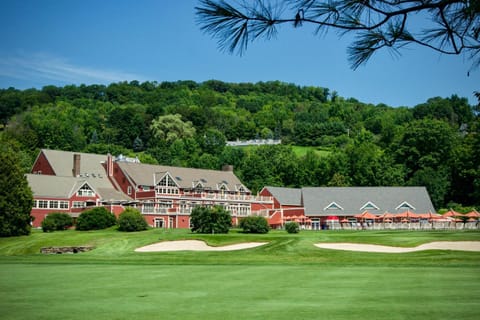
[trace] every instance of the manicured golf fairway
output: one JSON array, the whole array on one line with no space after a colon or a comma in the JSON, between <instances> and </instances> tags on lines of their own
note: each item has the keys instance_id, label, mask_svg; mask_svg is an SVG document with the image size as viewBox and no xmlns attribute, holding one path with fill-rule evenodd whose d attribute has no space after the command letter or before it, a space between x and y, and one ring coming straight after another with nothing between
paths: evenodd
<instances>
[{"instance_id":1,"label":"manicured golf fairway","mask_svg":"<svg viewBox=\"0 0 480 320\"><path fill-rule=\"evenodd\" d=\"M371 243L391 244L396 239L404 244L409 237L415 239L411 245L440 239L480 240L479 232L459 233L428 233L400 232L396 233L366 232L305 232L294 236L276 232L261 236L234 234L219 237L194 235L178 232L171 234L154 231L126 235L115 231L79 234L75 232L50 234L34 234L29 237L13 239L0 239L0 319L463 319L477 319L480 313L480 253L453 251L431 251L403 254L355 253L314 248L312 244L317 241L341 241L356 239ZM159 236L170 239L196 238L218 243L255 239L271 241L265 247L233 252L133 253L131 248L145 243L150 243ZM22 241L28 246L35 246L55 240L61 244L63 238L68 244L80 240L85 243L97 243L97 249L85 254L44 256L37 253L18 254Z\"/></svg>"}]
</instances>

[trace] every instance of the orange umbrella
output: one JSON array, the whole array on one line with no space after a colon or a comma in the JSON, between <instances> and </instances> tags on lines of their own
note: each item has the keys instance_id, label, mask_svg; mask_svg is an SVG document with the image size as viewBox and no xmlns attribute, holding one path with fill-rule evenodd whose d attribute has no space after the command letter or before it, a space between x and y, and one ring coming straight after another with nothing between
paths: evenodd
<instances>
[{"instance_id":1,"label":"orange umbrella","mask_svg":"<svg viewBox=\"0 0 480 320\"><path fill-rule=\"evenodd\" d=\"M444 214L443 213L443 217L455 217L462 216L464 215L451 209L449 211Z\"/></svg>"},{"instance_id":2,"label":"orange umbrella","mask_svg":"<svg viewBox=\"0 0 480 320\"><path fill-rule=\"evenodd\" d=\"M345 218L340 221L342 223L348 223L349 221L349 220Z\"/></svg>"},{"instance_id":3,"label":"orange umbrella","mask_svg":"<svg viewBox=\"0 0 480 320\"><path fill-rule=\"evenodd\" d=\"M397 218L405 218L409 219L414 218L419 218L420 216L420 215L415 213L408 210L404 212L396 215Z\"/></svg>"},{"instance_id":4,"label":"orange umbrella","mask_svg":"<svg viewBox=\"0 0 480 320\"><path fill-rule=\"evenodd\" d=\"M354 216L355 218L360 219L375 219L379 218L375 215L367 211L365 211L361 214L358 214Z\"/></svg>"},{"instance_id":5,"label":"orange umbrella","mask_svg":"<svg viewBox=\"0 0 480 320\"><path fill-rule=\"evenodd\" d=\"M395 215L391 213L385 212L385 213L379 216L378 218L386 219L390 219L395 217Z\"/></svg>"},{"instance_id":6,"label":"orange umbrella","mask_svg":"<svg viewBox=\"0 0 480 320\"><path fill-rule=\"evenodd\" d=\"M472 218L478 218L480 217L480 213L479 213L475 210L473 211L472 211L464 215L465 217Z\"/></svg>"}]
</instances>

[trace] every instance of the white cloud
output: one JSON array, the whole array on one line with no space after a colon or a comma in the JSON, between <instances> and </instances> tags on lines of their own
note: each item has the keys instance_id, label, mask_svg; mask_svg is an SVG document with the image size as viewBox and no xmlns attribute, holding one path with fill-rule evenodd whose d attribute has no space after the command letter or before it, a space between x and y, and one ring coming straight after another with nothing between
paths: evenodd
<instances>
[{"instance_id":1,"label":"white cloud","mask_svg":"<svg viewBox=\"0 0 480 320\"><path fill-rule=\"evenodd\" d=\"M54 56L50 54L38 53L29 55L21 54L13 56L0 57L0 76L25 81L32 83L45 85L50 84L83 84L102 83L106 84L114 82L135 80L144 81L145 77L136 74L115 70L101 69L76 65L63 58Z\"/></svg>"}]
</instances>

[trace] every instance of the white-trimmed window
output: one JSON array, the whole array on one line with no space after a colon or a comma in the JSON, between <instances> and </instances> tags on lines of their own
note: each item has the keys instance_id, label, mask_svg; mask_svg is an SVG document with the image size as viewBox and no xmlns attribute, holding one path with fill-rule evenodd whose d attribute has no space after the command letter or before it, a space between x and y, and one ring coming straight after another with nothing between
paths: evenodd
<instances>
[{"instance_id":1,"label":"white-trimmed window","mask_svg":"<svg viewBox=\"0 0 480 320\"><path fill-rule=\"evenodd\" d=\"M72 206L72 208L82 208L86 207L86 202L82 201L73 201Z\"/></svg>"},{"instance_id":2,"label":"white-trimmed window","mask_svg":"<svg viewBox=\"0 0 480 320\"><path fill-rule=\"evenodd\" d=\"M395 209L400 211L405 210L415 210L415 207L408 203L408 202L405 201L403 202L397 207Z\"/></svg>"},{"instance_id":3,"label":"white-trimmed window","mask_svg":"<svg viewBox=\"0 0 480 320\"><path fill-rule=\"evenodd\" d=\"M369 201L363 205L360 209L360 211L371 210L380 210L378 206L376 206L373 202Z\"/></svg>"},{"instance_id":4,"label":"white-trimmed window","mask_svg":"<svg viewBox=\"0 0 480 320\"><path fill-rule=\"evenodd\" d=\"M345 210L342 207L335 202L331 202L330 204L323 209L324 211L329 210Z\"/></svg>"},{"instance_id":5,"label":"white-trimmed window","mask_svg":"<svg viewBox=\"0 0 480 320\"><path fill-rule=\"evenodd\" d=\"M95 194L93 190L92 190L88 184L85 184L78 190L77 195L80 196L87 197L91 197L95 196Z\"/></svg>"},{"instance_id":6,"label":"white-trimmed window","mask_svg":"<svg viewBox=\"0 0 480 320\"><path fill-rule=\"evenodd\" d=\"M54 200L50 200L52 201L49 201L49 208L54 209L60 208L59 207L59 202Z\"/></svg>"},{"instance_id":7,"label":"white-trimmed window","mask_svg":"<svg viewBox=\"0 0 480 320\"><path fill-rule=\"evenodd\" d=\"M127 194L130 195L132 194L132 188L133 187L129 186L127 188Z\"/></svg>"},{"instance_id":8,"label":"white-trimmed window","mask_svg":"<svg viewBox=\"0 0 480 320\"><path fill-rule=\"evenodd\" d=\"M59 201L59 209L68 209L69 207L69 202L67 201Z\"/></svg>"},{"instance_id":9,"label":"white-trimmed window","mask_svg":"<svg viewBox=\"0 0 480 320\"><path fill-rule=\"evenodd\" d=\"M179 190L178 186L172 177L168 174L166 174L157 184L157 193L164 194L174 195L178 195L179 194Z\"/></svg>"},{"instance_id":10,"label":"white-trimmed window","mask_svg":"<svg viewBox=\"0 0 480 320\"><path fill-rule=\"evenodd\" d=\"M48 204L49 204L47 200L38 200L38 208L43 209L48 209Z\"/></svg>"},{"instance_id":11,"label":"white-trimmed window","mask_svg":"<svg viewBox=\"0 0 480 320\"><path fill-rule=\"evenodd\" d=\"M143 203L143 208L142 212L145 213L154 213L154 203Z\"/></svg>"}]
</instances>

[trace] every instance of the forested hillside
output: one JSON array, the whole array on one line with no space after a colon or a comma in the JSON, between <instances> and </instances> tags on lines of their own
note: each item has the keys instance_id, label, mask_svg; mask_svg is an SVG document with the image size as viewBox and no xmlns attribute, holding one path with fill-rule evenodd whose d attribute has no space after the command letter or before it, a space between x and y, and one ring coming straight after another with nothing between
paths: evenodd
<instances>
[{"instance_id":1,"label":"forested hillside","mask_svg":"<svg viewBox=\"0 0 480 320\"><path fill-rule=\"evenodd\" d=\"M71 85L63 87L47 86L42 89L19 90L12 88L0 90L1 143L10 144L21 158L23 166L27 172L40 148L106 154L138 156L142 162L203 168L220 169L223 164L234 164L235 172L254 193L264 186L385 186L426 185L436 208L452 206L456 203L466 206L480 205L480 129L479 106L469 106L467 99L454 96L447 98L433 98L412 108L394 108L384 105L374 105L340 97L326 88L304 87L279 82L241 83L228 83L213 80L200 83L190 81L168 82L127 82L108 85ZM282 145L251 148L225 147L226 140L249 139L256 138L282 138ZM292 146L312 146L304 156L297 156Z\"/></svg>"}]
</instances>

